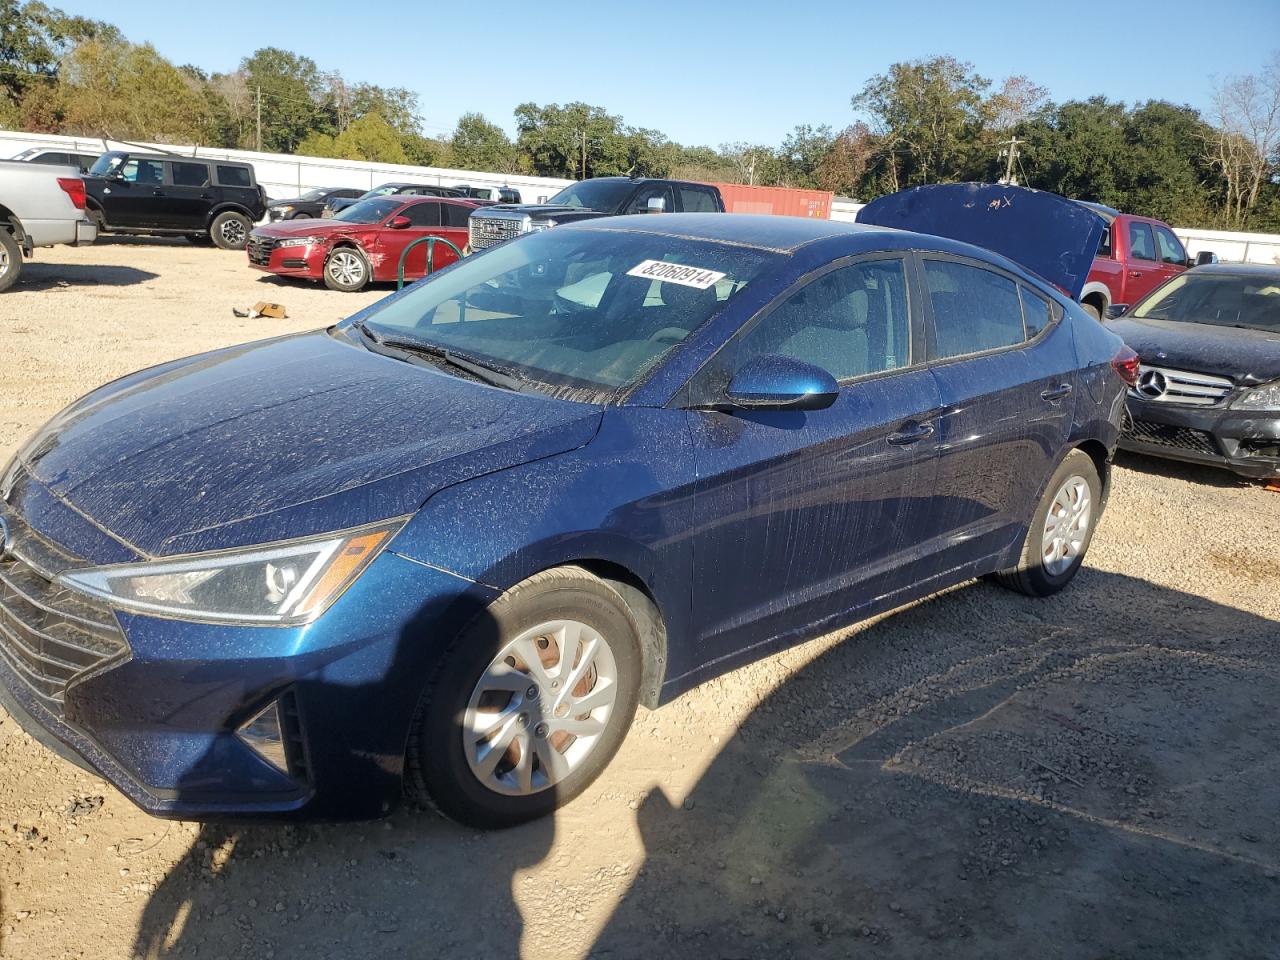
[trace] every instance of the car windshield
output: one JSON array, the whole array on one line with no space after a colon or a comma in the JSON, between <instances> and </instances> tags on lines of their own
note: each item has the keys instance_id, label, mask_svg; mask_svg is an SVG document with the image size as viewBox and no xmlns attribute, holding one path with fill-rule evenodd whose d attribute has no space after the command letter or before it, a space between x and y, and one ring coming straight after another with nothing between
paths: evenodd
<instances>
[{"instance_id":1,"label":"car windshield","mask_svg":"<svg viewBox=\"0 0 1280 960\"><path fill-rule=\"evenodd\" d=\"M634 189L634 184L628 181L608 180L587 180L567 187L548 200L550 204L563 205L609 213L619 208Z\"/></svg>"},{"instance_id":2,"label":"car windshield","mask_svg":"<svg viewBox=\"0 0 1280 960\"><path fill-rule=\"evenodd\" d=\"M100 156L91 167L89 172L94 175L101 176L107 175L125 163L127 159L127 155L120 153L107 153Z\"/></svg>"},{"instance_id":3,"label":"car windshield","mask_svg":"<svg viewBox=\"0 0 1280 960\"><path fill-rule=\"evenodd\" d=\"M361 200L334 214L333 219L350 223L369 224L380 222L401 206L404 201L399 198L382 198L376 197L366 200Z\"/></svg>"},{"instance_id":4,"label":"car windshield","mask_svg":"<svg viewBox=\"0 0 1280 960\"><path fill-rule=\"evenodd\" d=\"M1135 307L1131 315L1136 318L1188 322L1262 330L1271 333L1280 333L1280 271L1273 274L1219 274L1188 271L1173 279Z\"/></svg>"},{"instance_id":5,"label":"car windshield","mask_svg":"<svg viewBox=\"0 0 1280 960\"><path fill-rule=\"evenodd\" d=\"M301 200L310 201L325 199L331 191L324 188L316 188L305 192L300 197Z\"/></svg>"},{"instance_id":6,"label":"car windshield","mask_svg":"<svg viewBox=\"0 0 1280 960\"><path fill-rule=\"evenodd\" d=\"M380 306L365 318L365 326L374 337L452 351L511 373L544 391L578 397L583 389L596 400L640 379L656 362L750 283L777 255L708 241L695 241L618 231L583 230L566 227L509 242L467 259Z\"/></svg>"}]
</instances>

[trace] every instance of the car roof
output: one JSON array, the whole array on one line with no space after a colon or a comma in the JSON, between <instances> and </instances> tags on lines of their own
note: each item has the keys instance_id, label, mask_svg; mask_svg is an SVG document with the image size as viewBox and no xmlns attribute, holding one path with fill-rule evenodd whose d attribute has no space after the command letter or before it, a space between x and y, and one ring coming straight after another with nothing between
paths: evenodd
<instances>
[{"instance_id":1,"label":"car roof","mask_svg":"<svg viewBox=\"0 0 1280 960\"><path fill-rule=\"evenodd\" d=\"M646 177L607 176L589 178L578 183L605 181L626 182L636 184L656 182L678 184L686 184L695 186L708 187L713 185L704 182L687 180L676 178Z\"/></svg>"},{"instance_id":2,"label":"car roof","mask_svg":"<svg viewBox=\"0 0 1280 960\"><path fill-rule=\"evenodd\" d=\"M884 228L813 218L744 214L704 213L670 213L666 214L641 214L593 219L574 224L575 228L599 230L620 230L649 233L757 247L763 250L790 251L809 243L835 236L855 235L888 231Z\"/></svg>"},{"instance_id":3,"label":"car roof","mask_svg":"<svg viewBox=\"0 0 1280 960\"><path fill-rule=\"evenodd\" d=\"M446 197L427 195L395 195L403 197L403 204L408 205L426 202L438 202L475 207L475 203L471 198L457 197ZM382 198L370 198L373 199L391 199L390 196Z\"/></svg>"},{"instance_id":4,"label":"car roof","mask_svg":"<svg viewBox=\"0 0 1280 960\"><path fill-rule=\"evenodd\" d=\"M1224 263L1220 262L1215 264L1204 264L1193 268L1193 275L1218 275L1271 278L1280 280L1280 264L1246 263Z\"/></svg>"}]
</instances>

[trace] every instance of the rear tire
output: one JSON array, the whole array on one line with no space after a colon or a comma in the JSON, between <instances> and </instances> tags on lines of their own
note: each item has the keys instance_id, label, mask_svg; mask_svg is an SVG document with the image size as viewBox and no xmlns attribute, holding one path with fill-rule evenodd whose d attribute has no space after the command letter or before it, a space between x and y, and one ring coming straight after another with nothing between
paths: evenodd
<instances>
[{"instance_id":1,"label":"rear tire","mask_svg":"<svg viewBox=\"0 0 1280 960\"><path fill-rule=\"evenodd\" d=\"M16 284L21 274L23 262L22 250L10 231L6 229L0 229L0 292L6 291Z\"/></svg>"},{"instance_id":2,"label":"rear tire","mask_svg":"<svg viewBox=\"0 0 1280 960\"><path fill-rule=\"evenodd\" d=\"M346 292L355 292L364 288L371 279L371 269L368 261L362 251L354 247L342 246L332 250L324 262L323 275L326 287L332 290Z\"/></svg>"},{"instance_id":3,"label":"rear tire","mask_svg":"<svg viewBox=\"0 0 1280 960\"><path fill-rule=\"evenodd\" d=\"M234 211L224 211L216 216L210 225L209 234L213 243L222 249L233 250L242 250L246 247L252 224L246 216Z\"/></svg>"},{"instance_id":4,"label":"rear tire","mask_svg":"<svg viewBox=\"0 0 1280 960\"><path fill-rule=\"evenodd\" d=\"M998 572L993 578L1004 587L1034 597L1044 597L1060 591L1074 578L1083 561L1101 512L1101 483L1096 466L1089 455L1077 449L1067 455L1051 477L1033 515L1018 564L1012 569Z\"/></svg>"},{"instance_id":5,"label":"rear tire","mask_svg":"<svg viewBox=\"0 0 1280 960\"><path fill-rule=\"evenodd\" d=\"M581 568L570 566L543 571L498 597L444 652L422 695L411 730L406 759L406 790L412 798L428 802L451 819L479 828L505 828L549 814L579 794L605 769L624 739L634 717L643 670L638 626L621 595L604 581Z\"/></svg>"},{"instance_id":6,"label":"rear tire","mask_svg":"<svg viewBox=\"0 0 1280 960\"><path fill-rule=\"evenodd\" d=\"M1082 309L1093 318L1101 322L1103 318L1102 312L1102 308L1094 302L1090 301L1081 303Z\"/></svg>"}]
</instances>

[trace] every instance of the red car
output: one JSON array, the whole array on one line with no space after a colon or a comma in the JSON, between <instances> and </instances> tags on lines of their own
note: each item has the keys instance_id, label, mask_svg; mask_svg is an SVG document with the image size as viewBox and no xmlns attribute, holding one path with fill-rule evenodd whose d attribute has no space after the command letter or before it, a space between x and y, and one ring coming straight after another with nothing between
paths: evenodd
<instances>
[{"instance_id":1,"label":"red car","mask_svg":"<svg viewBox=\"0 0 1280 960\"><path fill-rule=\"evenodd\" d=\"M1186 269L1191 263L1182 244L1167 225L1159 220L1122 213L1102 205L1080 201L1105 219L1109 227L1100 242L1097 254L1080 297L1081 305L1098 319L1105 319L1115 309L1134 304L1161 283Z\"/></svg>"},{"instance_id":2,"label":"red car","mask_svg":"<svg viewBox=\"0 0 1280 960\"><path fill-rule=\"evenodd\" d=\"M395 281L401 256L412 241L427 236L443 237L462 251L468 242L468 221L471 211L482 205L483 201L408 195L393 195L367 199L344 209L332 219L282 221L254 228L247 245L249 263L253 267L279 275L323 282L332 290L359 291L371 281ZM427 243L412 249L405 263L404 278L413 281L426 275ZM446 244L433 244L432 267L434 271L459 259Z\"/></svg>"}]
</instances>

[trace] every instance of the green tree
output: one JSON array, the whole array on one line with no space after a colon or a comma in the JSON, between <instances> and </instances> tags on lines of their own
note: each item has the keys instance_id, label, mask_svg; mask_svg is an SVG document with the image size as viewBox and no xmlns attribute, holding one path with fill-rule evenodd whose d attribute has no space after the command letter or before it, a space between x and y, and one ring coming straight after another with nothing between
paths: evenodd
<instances>
[{"instance_id":1,"label":"green tree","mask_svg":"<svg viewBox=\"0 0 1280 960\"><path fill-rule=\"evenodd\" d=\"M25 3L14 0L0 0L0 86L10 103L17 103L30 86L56 77L63 59L75 45L94 38L115 43L123 39L118 29L103 22L68 14L35 0Z\"/></svg>"},{"instance_id":2,"label":"green tree","mask_svg":"<svg viewBox=\"0 0 1280 960\"><path fill-rule=\"evenodd\" d=\"M452 162L460 168L483 171L513 172L517 169L514 145L502 128L488 120L478 113L468 113L460 117L450 142Z\"/></svg>"},{"instance_id":3,"label":"green tree","mask_svg":"<svg viewBox=\"0 0 1280 960\"><path fill-rule=\"evenodd\" d=\"M399 133L377 113L370 113L352 121L344 131L336 136L325 133L313 133L299 144L298 152L307 155L390 163L406 163L407 158Z\"/></svg>"},{"instance_id":4,"label":"green tree","mask_svg":"<svg viewBox=\"0 0 1280 960\"><path fill-rule=\"evenodd\" d=\"M608 114L603 108L580 102L539 106L531 102L519 105L515 111L518 132L517 147L527 159L533 173L543 176L582 178L625 173L630 150L622 143L627 137L620 118Z\"/></svg>"},{"instance_id":5,"label":"green tree","mask_svg":"<svg viewBox=\"0 0 1280 960\"><path fill-rule=\"evenodd\" d=\"M302 141L313 133L333 134L335 127L331 113L325 110L326 85L325 79L314 61L307 57L273 47L266 47L256 51L241 63L248 94L256 100L260 91L262 110L262 150L277 152L293 152Z\"/></svg>"},{"instance_id":6,"label":"green tree","mask_svg":"<svg viewBox=\"0 0 1280 960\"><path fill-rule=\"evenodd\" d=\"M777 154L780 167L777 185L804 188L817 187L817 169L835 141L835 137L829 125L812 126L805 123L797 126L785 138Z\"/></svg>"},{"instance_id":7,"label":"green tree","mask_svg":"<svg viewBox=\"0 0 1280 960\"><path fill-rule=\"evenodd\" d=\"M184 143L206 142L207 134L216 121L206 99L192 86L191 78L160 56L152 46L113 40L91 40L77 46L65 59L62 66L63 126L66 132L118 139L138 139Z\"/></svg>"},{"instance_id":8,"label":"green tree","mask_svg":"<svg viewBox=\"0 0 1280 960\"><path fill-rule=\"evenodd\" d=\"M982 105L989 81L973 71L972 66L946 55L892 64L887 73L873 76L851 101L854 111L867 115L879 140L885 185L892 191L911 185L962 179L971 154L969 146L983 124Z\"/></svg>"}]
</instances>

